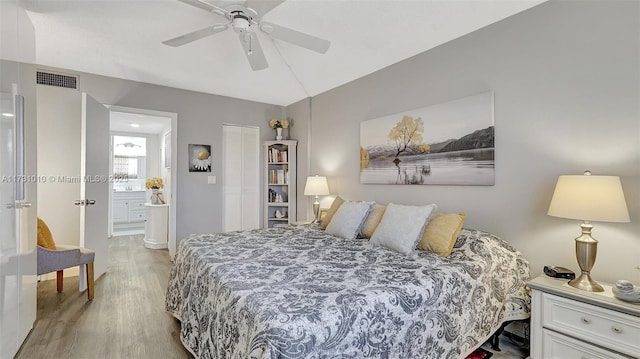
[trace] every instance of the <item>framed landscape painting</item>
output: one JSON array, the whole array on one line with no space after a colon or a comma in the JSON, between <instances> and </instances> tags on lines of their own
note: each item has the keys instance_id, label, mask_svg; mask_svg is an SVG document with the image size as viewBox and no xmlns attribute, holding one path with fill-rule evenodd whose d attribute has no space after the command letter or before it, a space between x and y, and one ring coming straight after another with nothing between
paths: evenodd
<instances>
[{"instance_id":1,"label":"framed landscape painting","mask_svg":"<svg viewBox=\"0 0 640 359\"><path fill-rule=\"evenodd\" d=\"M360 129L360 183L367 184L457 185L494 185L495 178L494 141L494 97L493 90L460 99L361 122Z\"/></svg>"}]
</instances>

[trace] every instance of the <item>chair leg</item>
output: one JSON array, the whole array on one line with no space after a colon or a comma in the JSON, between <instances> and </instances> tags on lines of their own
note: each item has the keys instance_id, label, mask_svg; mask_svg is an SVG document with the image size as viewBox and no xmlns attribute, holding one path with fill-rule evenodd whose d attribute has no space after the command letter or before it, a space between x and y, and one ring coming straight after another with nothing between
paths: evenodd
<instances>
[{"instance_id":1,"label":"chair leg","mask_svg":"<svg viewBox=\"0 0 640 359\"><path fill-rule=\"evenodd\" d=\"M94 296L94 262L86 264L87 289L87 293L89 301L93 300Z\"/></svg>"},{"instance_id":2,"label":"chair leg","mask_svg":"<svg viewBox=\"0 0 640 359\"><path fill-rule=\"evenodd\" d=\"M57 271L57 292L60 293L63 291L63 270L59 270L61 271Z\"/></svg>"}]
</instances>

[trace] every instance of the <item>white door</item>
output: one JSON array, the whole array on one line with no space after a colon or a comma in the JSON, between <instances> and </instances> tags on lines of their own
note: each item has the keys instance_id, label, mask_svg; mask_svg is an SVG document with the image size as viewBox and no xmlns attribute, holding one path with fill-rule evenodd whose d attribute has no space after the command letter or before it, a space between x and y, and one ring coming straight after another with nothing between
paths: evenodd
<instances>
[{"instance_id":1,"label":"white door","mask_svg":"<svg viewBox=\"0 0 640 359\"><path fill-rule=\"evenodd\" d=\"M36 269L35 236L30 235L29 209L33 186L28 183L35 181L35 177L29 174L26 169L31 167L25 156L27 140L25 128L27 124L25 118L24 96L17 94L17 87L15 84L13 93L0 92L0 165L0 358L13 357L31 329L36 318Z\"/></svg>"},{"instance_id":2,"label":"white door","mask_svg":"<svg viewBox=\"0 0 640 359\"><path fill-rule=\"evenodd\" d=\"M14 130L15 116L13 106L13 94L2 92L0 96L0 141L0 175L3 180L0 183L0 319L0 358L12 357L18 349L16 344L19 310L18 306L19 300L19 264L17 230L17 212L14 207L16 200L16 184L13 180L15 176L14 153Z\"/></svg>"},{"instance_id":3,"label":"white door","mask_svg":"<svg viewBox=\"0 0 640 359\"><path fill-rule=\"evenodd\" d=\"M242 229L242 158L243 156L240 145L242 141L242 128L238 126L223 125L223 216L224 224L223 231L228 232Z\"/></svg>"},{"instance_id":4,"label":"white door","mask_svg":"<svg viewBox=\"0 0 640 359\"><path fill-rule=\"evenodd\" d=\"M96 252L94 264L94 275L96 279L105 272L107 267L108 238L109 144L109 117L107 109L89 96L76 90L38 85L38 174L53 180L38 184L38 215L49 225L56 243L83 246ZM79 274L80 291L86 288L84 266L65 271L65 276Z\"/></svg>"},{"instance_id":5,"label":"white door","mask_svg":"<svg viewBox=\"0 0 640 359\"><path fill-rule=\"evenodd\" d=\"M242 208L243 230L248 230L260 228L260 208L261 204L260 195L260 164L259 160L260 156L259 129L254 127L242 127Z\"/></svg>"},{"instance_id":6,"label":"white door","mask_svg":"<svg viewBox=\"0 0 640 359\"><path fill-rule=\"evenodd\" d=\"M224 232L255 229L260 227L260 200L259 139L259 129L254 127L245 127L230 125L223 125L223 204Z\"/></svg>"},{"instance_id":7,"label":"white door","mask_svg":"<svg viewBox=\"0 0 640 359\"><path fill-rule=\"evenodd\" d=\"M108 212L109 190L109 150L110 146L109 123L109 110L86 93L82 93L82 108L81 171L80 206L80 246L89 248L96 252L94 267L95 279L106 272L108 263ZM81 271L80 279L86 278Z\"/></svg>"},{"instance_id":8,"label":"white door","mask_svg":"<svg viewBox=\"0 0 640 359\"><path fill-rule=\"evenodd\" d=\"M25 10L21 8L16 0L0 0L0 358L13 358L31 329L36 318L36 225L36 179L32 176L35 172L35 105L36 101L35 86L35 67L31 64L35 64L35 31ZM32 202L34 207L28 208Z\"/></svg>"}]
</instances>

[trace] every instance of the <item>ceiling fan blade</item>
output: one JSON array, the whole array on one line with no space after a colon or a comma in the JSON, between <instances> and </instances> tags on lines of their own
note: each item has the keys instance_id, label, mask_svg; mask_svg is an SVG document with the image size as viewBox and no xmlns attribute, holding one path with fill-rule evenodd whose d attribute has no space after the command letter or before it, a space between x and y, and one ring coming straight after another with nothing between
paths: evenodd
<instances>
[{"instance_id":1,"label":"ceiling fan blade","mask_svg":"<svg viewBox=\"0 0 640 359\"><path fill-rule=\"evenodd\" d=\"M267 68L268 64L256 34L252 32L244 32L239 34L239 39L243 47L246 56L250 64L251 68L255 71L261 70Z\"/></svg>"},{"instance_id":2,"label":"ceiling fan blade","mask_svg":"<svg viewBox=\"0 0 640 359\"><path fill-rule=\"evenodd\" d=\"M285 1L286 0L247 0L243 6L254 11L258 14L258 17L261 17Z\"/></svg>"},{"instance_id":3,"label":"ceiling fan blade","mask_svg":"<svg viewBox=\"0 0 640 359\"><path fill-rule=\"evenodd\" d=\"M203 38L217 33L223 31L227 29L228 25L215 25L211 26L180 36L161 42L164 44L169 46L176 47L181 46L186 44Z\"/></svg>"},{"instance_id":4,"label":"ceiling fan blade","mask_svg":"<svg viewBox=\"0 0 640 359\"><path fill-rule=\"evenodd\" d=\"M223 8L219 6L215 5L210 2L208 2L197 0L178 0L178 1L197 7L206 11L211 12L217 13L224 16L226 14L226 10Z\"/></svg>"},{"instance_id":5,"label":"ceiling fan blade","mask_svg":"<svg viewBox=\"0 0 640 359\"><path fill-rule=\"evenodd\" d=\"M178 1L197 7L210 12L214 10L214 7L204 2L197 0L178 0Z\"/></svg>"},{"instance_id":6,"label":"ceiling fan blade","mask_svg":"<svg viewBox=\"0 0 640 359\"><path fill-rule=\"evenodd\" d=\"M322 54L326 53L330 46L330 41L307 34L295 30L271 23L262 21L259 26L262 31L277 39L291 43Z\"/></svg>"}]
</instances>

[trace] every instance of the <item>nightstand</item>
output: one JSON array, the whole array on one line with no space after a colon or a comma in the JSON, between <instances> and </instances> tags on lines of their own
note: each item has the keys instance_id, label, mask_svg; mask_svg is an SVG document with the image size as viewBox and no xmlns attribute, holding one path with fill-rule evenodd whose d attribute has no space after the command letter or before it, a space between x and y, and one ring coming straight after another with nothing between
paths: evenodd
<instances>
[{"instance_id":1,"label":"nightstand","mask_svg":"<svg viewBox=\"0 0 640 359\"><path fill-rule=\"evenodd\" d=\"M640 358L640 305L622 301L613 297L611 286L601 283L605 289L605 292L596 293L579 290L568 285L568 280L552 278L542 275L527 283L532 292L531 335L531 347L530 351L532 359L569 358Z\"/></svg>"}]
</instances>

